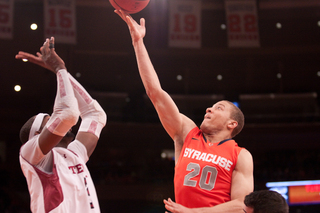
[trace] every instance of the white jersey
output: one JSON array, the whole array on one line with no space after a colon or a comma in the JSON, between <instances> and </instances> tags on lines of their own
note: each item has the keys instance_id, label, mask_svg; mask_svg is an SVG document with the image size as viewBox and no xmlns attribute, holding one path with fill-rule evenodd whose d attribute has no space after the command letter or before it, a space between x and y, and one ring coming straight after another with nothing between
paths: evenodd
<instances>
[{"instance_id":1,"label":"white jersey","mask_svg":"<svg viewBox=\"0 0 320 213\"><path fill-rule=\"evenodd\" d=\"M68 148L54 147L47 155L43 155L39 147L38 142L39 135L34 137L21 147L20 152L20 164L27 181L31 201L30 206L32 213L39 213L99 213L100 211L99 205L94 185L86 164L88 160L86 148L83 144L76 140L69 144Z\"/></svg>"}]
</instances>

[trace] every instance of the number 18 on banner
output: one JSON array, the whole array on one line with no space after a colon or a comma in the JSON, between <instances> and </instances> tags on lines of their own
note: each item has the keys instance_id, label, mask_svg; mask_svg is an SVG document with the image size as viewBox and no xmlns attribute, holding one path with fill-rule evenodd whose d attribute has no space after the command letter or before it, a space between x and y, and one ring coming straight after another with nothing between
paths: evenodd
<instances>
[{"instance_id":1,"label":"number 18 on banner","mask_svg":"<svg viewBox=\"0 0 320 213\"><path fill-rule=\"evenodd\" d=\"M201 28L200 24L201 18L201 0L170 0L169 9L170 7L169 30L169 47L196 48L201 48Z\"/></svg>"},{"instance_id":2,"label":"number 18 on banner","mask_svg":"<svg viewBox=\"0 0 320 213\"><path fill-rule=\"evenodd\" d=\"M76 44L76 21L75 0L45 0L44 8L45 26L45 38L48 38L54 35L56 43L61 43Z\"/></svg>"}]
</instances>

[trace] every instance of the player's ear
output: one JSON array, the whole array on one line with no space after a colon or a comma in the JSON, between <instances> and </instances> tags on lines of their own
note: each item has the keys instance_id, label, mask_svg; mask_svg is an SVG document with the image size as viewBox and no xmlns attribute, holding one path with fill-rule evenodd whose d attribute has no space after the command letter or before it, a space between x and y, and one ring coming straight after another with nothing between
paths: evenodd
<instances>
[{"instance_id":1,"label":"player's ear","mask_svg":"<svg viewBox=\"0 0 320 213\"><path fill-rule=\"evenodd\" d=\"M233 129L237 127L238 126L238 122L234 120L230 120L227 126L228 126L229 129Z\"/></svg>"}]
</instances>

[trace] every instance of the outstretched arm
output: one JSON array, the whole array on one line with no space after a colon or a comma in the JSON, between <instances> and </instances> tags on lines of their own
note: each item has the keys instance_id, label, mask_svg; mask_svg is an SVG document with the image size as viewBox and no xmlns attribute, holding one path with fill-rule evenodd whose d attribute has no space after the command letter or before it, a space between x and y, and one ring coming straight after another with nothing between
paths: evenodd
<instances>
[{"instance_id":1,"label":"outstretched arm","mask_svg":"<svg viewBox=\"0 0 320 213\"><path fill-rule=\"evenodd\" d=\"M253 162L251 154L247 150L243 149L239 154L237 163L234 171L232 176L231 195L231 201L223 203L213 207L191 208L186 207L176 203L169 198L168 200L164 200L165 208L169 211L173 213L226 213L224 212L233 213L244 213L243 209L245 204L243 203L245 196L253 191L254 184L253 183Z\"/></svg>"},{"instance_id":2,"label":"outstretched arm","mask_svg":"<svg viewBox=\"0 0 320 213\"><path fill-rule=\"evenodd\" d=\"M96 100L94 100L78 81L72 77L69 72L67 78L68 78L72 86L74 93L76 99L77 99L80 116L82 120L76 139L86 146L88 156L90 157L95 148L99 138L102 129L106 123L106 114ZM16 55L16 59L26 59L30 62L36 64L49 70L56 73L57 67L63 66L65 70L65 67L63 60L54 52L57 60L55 61L50 60L47 56L42 54L42 52L46 53L51 50L48 48L44 49L42 46L41 52L38 52L34 55L21 51ZM51 45L54 45L54 37L52 43ZM56 64L56 66L52 66ZM46 50L46 52L43 51Z\"/></svg>"},{"instance_id":3,"label":"outstretched arm","mask_svg":"<svg viewBox=\"0 0 320 213\"><path fill-rule=\"evenodd\" d=\"M54 44L54 36L49 39L51 40L47 39L44 44L40 49L40 52L36 52L36 56L26 52L20 51L18 53L15 57L17 59L26 59L32 63L36 64L45 68L55 73L59 70L62 69L66 69L64 61L59 57L55 51Z\"/></svg>"},{"instance_id":4,"label":"outstretched arm","mask_svg":"<svg viewBox=\"0 0 320 213\"><path fill-rule=\"evenodd\" d=\"M78 140L83 144L84 144L87 150L88 157L90 157L94 150L96 146L102 130L106 123L107 118L104 111L97 101L93 99L81 84L69 74L69 79L73 87L75 95L77 99L79 107L81 120L82 119L76 138Z\"/></svg>"},{"instance_id":5,"label":"outstretched arm","mask_svg":"<svg viewBox=\"0 0 320 213\"><path fill-rule=\"evenodd\" d=\"M45 126L41 132L39 138L39 146L43 154L47 154L52 148L56 146L70 129L73 126L78 122L79 112L77 104L71 84L68 78L68 73L66 69L63 61L56 53L54 48L51 47L54 45L54 39L53 37L49 40L47 38L40 50L41 53L37 53L38 56L34 58L38 64L50 70L57 75L57 90L53 113L52 114L49 120L44 120L46 121ZM15 57L19 60L22 56L20 51ZM37 131L36 134L40 134Z\"/></svg>"},{"instance_id":6,"label":"outstretched arm","mask_svg":"<svg viewBox=\"0 0 320 213\"><path fill-rule=\"evenodd\" d=\"M184 139L186 135L190 130L196 126L194 122L179 112L178 108L168 93L163 90L160 83L159 79L153 66L143 41L143 39L146 33L145 23L145 19L140 19L140 25L130 16L126 14L122 11L114 10L127 24L131 35L133 45L135 52L140 75L147 94L154 106L157 112L161 122L166 131L175 142L176 150L181 150Z\"/></svg>"}]
</instances>

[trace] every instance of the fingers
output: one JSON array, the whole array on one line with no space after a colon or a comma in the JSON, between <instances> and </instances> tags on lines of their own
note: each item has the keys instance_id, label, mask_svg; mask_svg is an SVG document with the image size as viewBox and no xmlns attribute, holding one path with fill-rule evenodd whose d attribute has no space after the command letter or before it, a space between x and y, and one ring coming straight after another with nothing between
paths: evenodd
<instances>
[{"instance_id":1,"label":"fingers","mask_svg":"<svg viewBox=\"0 0 320 213\"><path fill-rule=\"evenodd\" d=\"M32 55L32 54L21 51L19 51L17 55L14 57L17 59L27 59L29 61L33 61L37 60L37 56Z\"/></svg>"},{"instance_id":2,"label":"fingers","mask_svg":"<svg viewBox=\"0 0 320 213\"><path fill-rule=\"evenodd\" d=\"M54 37L51 37L49 43L49 49L54 49Z\"/></svg>"},{"instance_id":3,"label":"fingers","mask_svg":"<svg viewBox=\"0 0 320 213\"><path fill-rule=\"evenodd\" d=\"M143 27L145 27L145 20L146 19L142 18L140 20L140 25Z\"/></svg>"},{"instance_id":4,"label":"fingers","mask_svg":"<svg viewBox=\"0 0 320 213\"><path fill-rule=\"evenodd\" d=\"M133 29L134 26L132 21L130 17L128 16L126 16L126 23L127 23L130 30Z\"/></svg>"},{"instance_id":5,"label":"fingers","mask_svg":"<svg viewBox=\"0 0 320 213\"><path fill-rule=\"evenodd\" d=\"M49 38L51 39L47 38L43 45L40 49L40 52L42 53L36 54L41 57L43 57L41 58L48 57L51 53L55 53L55 49L54 44L55 40L54 37Z\"/></svg>"},{"instance_id":6,"label":"fingers","mask_svg":"<svg viewBox=\"0 0 320 213\"><path fill-rule=\"evenodd\" d=\"M123 11L121 10L117 10L117 9L113 11L117 14L126 22L126 18L127 14Z\"/></svg>"},{"instance_id":7,"label":"fingers","mask_svg":"<svg viewBox=\"0 0 320 213\"><path fill-rule=\"evenodd\" d=\"M44 56L48 55L50 51L49 48L49 39L47 38L43 45L40 49L41 54Z\"/></svg>"},{"instance_id":8,"label":"fingers","mask_svg":"<svg viewBox=\"0 0 320 213\"><path fill-rule=\"evenodd\" d=\"M23 52L24 51L19 51L17 55L15 55L15 58L18 59L23 59L28 58L28 57L27 53Z\"/></svg>"},{"instance_id":9,"label":"fingers","mask_svg":"<svg viewBox=\"0 0 320 213\"><path fill-rule=\"evenodd\" d=\"M121 17L122 17L122 15L120 11L116 9L116 10L113 11Z\"/></svg>"},{"instance_id":10,"label":"fingers","mask_svg":"<svg viewBox=\"0 0 320 213\"><path fill-rule=\"evenodd\" d=\"M164 199L163 201L165 205L165 207L169 212L173 212L174 210L173 202L169 197L168 200L166 200Z\"/></svg>"},{"instance_id":11,"label":"fingers","mask_svg":"<svg viewBox=\"0 0 320 213\"><path fill-rule=\"evenodd\" d=\"M133 21L133 19L130 14L128 14L122 10L117 10L117 9L113 11L117 14L128 24Z\"/></svg>"},{"instance_id":12,"label":"fingers","mask_svg":"<svg viewBox=\"0 0 320 213\"><path fill-rule=\"evenodd\" d=\"M56 73L56 69L65 69L65 66L63 60L56 54L54 46L54 36L49 39L47 38L42 47L40 48L40 52L37 52L36 55L32 55L32 54L21 51L19 51L17 55L14 57L17 59L26 59L30 62L43 67L47 69Z\"/></svg>"}]
</instances>

